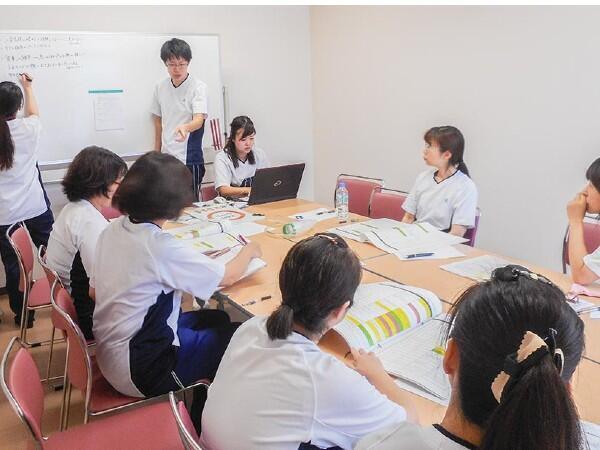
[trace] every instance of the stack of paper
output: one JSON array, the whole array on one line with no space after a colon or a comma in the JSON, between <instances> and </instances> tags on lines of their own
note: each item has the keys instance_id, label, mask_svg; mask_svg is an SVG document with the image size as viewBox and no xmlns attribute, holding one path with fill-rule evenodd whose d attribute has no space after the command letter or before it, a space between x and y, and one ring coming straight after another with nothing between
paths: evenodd
<instances>
[{"instance_id":1,"label":"stack of paper","mask_svg":"<svg viewBox=\"0 0 600 450\"><path fill-rule=\"evenodd\" d=\"M200 237L188 237L190 233L186 232L178 234L172 233L177 238L185 240L186 244L192 247L202 253L207 255L213 252L226 249L226 252L213 259L225 264L230 261L240 252L244 245L237 236L229 233L220 233L212 234ZM250 275L260 269L266 266L266 262L258 258L256 258L251 261L247 270L242 278ZM178 230L172 230L173 232Z\"/></svg>"},{"instance_id":2,"label":"stack of paper","mask_svg":"<svg viewBox=\"0 0 600 450\"><path fill-rule=\"evenodd\" d=\"M490 279L493 271L498 268L511 264L510 262L498 257L490 255L485 255L468 259L462 261L440 266L440 268L463 277L469 278L478 281L486 281Z\"/></svg>"},{"instance_id":3,"label":"stack of paper","mask_svg":"<svg viewBox=\"0 0 600 450\"><path fill-rule=\"evenodd\" d=\"M362 242L368 242L384 251L395 255L402 259L438 259L464 256L464 254L452 246L458 244L466 242L465 238L452 235L436 229L428 223L421 223L407 224L390 219L382 218L333 228L329 230L343 237Z\"/></svg>"}]
</instances>

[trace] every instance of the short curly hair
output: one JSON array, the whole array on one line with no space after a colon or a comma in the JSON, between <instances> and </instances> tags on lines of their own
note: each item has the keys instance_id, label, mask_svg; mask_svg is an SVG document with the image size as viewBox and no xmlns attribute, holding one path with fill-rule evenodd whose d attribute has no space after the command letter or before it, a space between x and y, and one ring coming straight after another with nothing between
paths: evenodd
<instances>
[{"instance_id":1,"label":"short curly hair","mask_svg":"<svg viewBox=\"0 0 600 450\"><path fill-rule=\"evenodd\" d=\"M65 176L62 181L63 190L69 201L87 200L98 195L107 195L109 187L117 180L125 175L127 171L127 166L123 159L111 151L101 147L95 146L88 146L78 153L71 163Z\"/></svg>"}]
</instances>

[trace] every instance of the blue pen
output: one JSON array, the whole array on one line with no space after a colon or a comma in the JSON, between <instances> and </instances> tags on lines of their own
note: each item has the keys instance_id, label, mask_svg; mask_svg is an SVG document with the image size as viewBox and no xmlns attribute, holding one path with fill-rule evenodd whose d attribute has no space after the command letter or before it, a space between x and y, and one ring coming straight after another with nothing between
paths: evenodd
<instances>
[{"instance_id":1,"label":"blue pen","mask_svg":"<svg viewBox=\"0 0 600 450\"><path fill-rule=\"evenodd\" d=\"M433 255L435 254L431 252L429 253L421 253L411 254L406 256L406 259L411 259L423 257L428 257Z\"/></svg>"}]
</instances>

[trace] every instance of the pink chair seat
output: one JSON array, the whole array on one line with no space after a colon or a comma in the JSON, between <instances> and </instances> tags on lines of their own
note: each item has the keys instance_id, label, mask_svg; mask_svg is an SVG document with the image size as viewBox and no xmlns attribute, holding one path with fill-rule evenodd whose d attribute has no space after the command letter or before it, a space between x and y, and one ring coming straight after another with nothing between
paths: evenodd
<instances>
[{"instance_id":1,"label":"pink chair seat","mask_svg":"<svg viewBox=\"0 0 600 450\"><path fill-rule=\"evenodd\" d=\"M215 185L211 183L212 184L203 185L200 190L201 196L200 200L205 202L208 201L213 200L216 196L217 198L218 194L215 188Z\"/></svg>"},{"instance_id":2,"label":"pink chair seat","mask_svg":"<svg viewBox=\"0 0 600 450\"><path fill-rule=\"evenodd\" d=\"M589 222L585 221L583 224L584 232L584 243L588 254L593 253L600 245L600 222L594 221ZM567 273L566 267L570 265L568 249L569 235L569 230L568 227L563 240L563 273Z\"/></svg>"},{"instance_id":3,"label":"pink chair seat","mask_svg":"<svg viewBox=\"0 0 600 450\"><path fill-rule=\"evenodd\" d=\"M92 365L92 370L93 376L89 410L93 414L137 402L142 400L142 398L132 397L126 396L120 393L115 389L110 384L101 373L94 357L91 357Z\"/></svg>"},{"instance_id":4,"label":"pink chair seat","mask_svg":"<svg viewBox=\"0 0 600 450\"><path fill-rule=\"evenodd\" d=\"M409 193L388 189L384 190L383 188L378 187L373 190L370 200L369 207L369 217L374 219L381 218L387 218L402 221L405 211L401 208Z\"/></svg>"},{"instance_id":5,"label":"pink chair seat","mask_svg":"<svg viewBox=\"0 0 600 450\"><path fill-rule=\"evenodd\" d=\"M177 426L168 402L161 402L92 421L88 424L71 428L64 432L52 434L44 445L44 449L84 449L88 450L99 449L123 450L128 449L160 450L177 449L183 449Z\"/></svg>"},{"instance_id":6,"label":"pink chair seat","mask_svg":"<svg viewBox=\"0 0 600 450\"><path fill-rule=\"evenodd\" d=\"M340 182L345 182L349 197L349 212L367 217L369 213L369 204L373 190L383 185L383 180L371 179L350 175L342 174L338 176L336 190Z\"/></svg>"},{"instance_id":7,"label":"pink chair seat","mask_svg":"<svg viewBox=\"0 0 600 450\"><path fill-rule=\"evenodd\" d=\"M50 287L47 277L40 278L42 279L34 281L29 296L28 303L29 307L33 307L48 306L51 304L50 297Z\"/></svg>"}]
</instances>

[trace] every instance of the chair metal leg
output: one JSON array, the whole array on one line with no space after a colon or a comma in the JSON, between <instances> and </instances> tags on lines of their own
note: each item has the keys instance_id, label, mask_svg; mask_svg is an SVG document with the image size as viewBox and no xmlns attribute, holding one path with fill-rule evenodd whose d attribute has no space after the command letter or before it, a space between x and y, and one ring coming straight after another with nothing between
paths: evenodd
<instances>
[{"instance_id":1,"label":"chair metal leg","mask_svg":"<svg viewBox=\"0 0 600 450\"><path fill-rule=\"evenodd\" d=\"M49 352L48 362L46 374L46 381L49 385L50 381L51 362L52 363L54 345L55 333L56 329L53 325L52 329Z\"/></svg>"},{"instance_id":2,"label":"chair metal leg","mask_svg":"<svg viewBox=\"0 0 600 450\"><path fill-rule=\"evenodd\" d=\"M23 305L21 317L20 328L20 336L21 342L27 343L26 338L27 329L26 325L28 320L28 310L26 306L25 299L24 297L23 300Z\"/></svg>"},{"instance_id":3,"label":"chair metal leg","mask_svg":"<svg viewBox=\"0 0 600 450\"><path fill-rule=\"evenodd\" d=\"M72 386L70 382L68 382L65 388L64 397L64 406L63 416L61 419L61 431L67 430L68 426L70 408L70 405Z\"/></svg>"}]
</instances>

